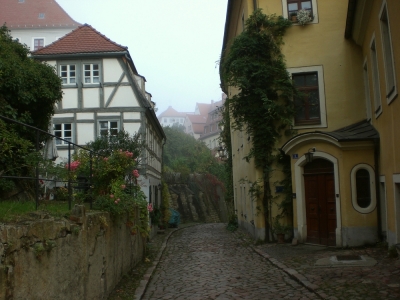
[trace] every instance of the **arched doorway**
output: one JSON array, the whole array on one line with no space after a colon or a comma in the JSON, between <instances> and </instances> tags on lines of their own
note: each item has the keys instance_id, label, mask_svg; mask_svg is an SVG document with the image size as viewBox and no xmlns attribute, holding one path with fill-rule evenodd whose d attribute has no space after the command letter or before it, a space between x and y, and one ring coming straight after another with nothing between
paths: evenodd
<instances>
[{"instance_id":1,"label":"arched doorway","mask_svg":"<svg viewBox=\"0 0 400 300\"><path fill-rule=\"evenodd\" d=\"M317 158L304 166L304 180L306 212L307 234L307 242L310 243L332 246L336 246L336 206L335 195L334 172L334 168L333 163L325 159Z\"/></svg>"}]
</instances>

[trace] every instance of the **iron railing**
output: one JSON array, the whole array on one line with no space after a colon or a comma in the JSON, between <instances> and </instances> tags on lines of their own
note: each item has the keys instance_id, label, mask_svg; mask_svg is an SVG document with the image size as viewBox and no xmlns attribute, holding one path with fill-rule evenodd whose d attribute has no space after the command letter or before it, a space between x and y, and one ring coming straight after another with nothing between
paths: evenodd
<instances>
[{"instance_id":1,"label":"iron railing","mask_svg":"<svg viewBox=\"0 0 400 300\"><path fill-rule=\"evenodd\" d=\"M93 205L92 188L93 156L95 152L91 150L67 140L33 126L5 117L0 115L0 119L9 122L23 126L30 129L34 130L35 136L35 149L37 153L40 153L40 134L44 134L48 136L48 140L55 138L62 141L68 145L68 173L72 172L71 171L71 152L77 149L81 149L90 152L90 172L88 182L74 181L68 175L68 180L52 179L44 178L40 176L39 161L35 167L35 176L12 176L8 175L0 174L0 178L15 179L27 180L31 180L35 182L35 204L37 210L39 203L40 197L39 192L40 188L40 181L49 181L61 183L68 187L68 203L69 209L71 209L72 203L72 192L73 188L85 189L89 189L90 209Z\"/></svg>"}]
</instances>

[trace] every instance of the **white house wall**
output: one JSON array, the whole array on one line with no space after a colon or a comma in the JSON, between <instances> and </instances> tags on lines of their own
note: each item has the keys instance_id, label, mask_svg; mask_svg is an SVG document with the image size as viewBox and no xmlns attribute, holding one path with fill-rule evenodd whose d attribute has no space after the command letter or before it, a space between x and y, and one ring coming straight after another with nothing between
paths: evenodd
<instances>
[{"instance_id":1,"label":"white house wall","mask_svg":"<svg viewBox=\"0 0 400 300\"><path fill-rule=\"evenodd\" d=\"M77 123L76 125L77 137L77 141L79 145L84 145L88 143L89 142L94 140L94 123Z\"/></svg>"},{"instance_id":2,"label":"white house wall","mask_svg":"<svg viewBox=\"0 0 400 300\"><path fill-rule=\"evenodd\" d=\"M141 116L139 112L124 112L123 115L124 120L137 120L141 118Z\"/></svg>"},{"instance_id":3,"label":"white house wall","mask_svg":"<svg viewBox=\"0 0 400 300\"><path fill-rule=\"evenodd\" d=\"M20 44L26 44L32 51L34 46L34 38L44 38L44 45L46 46L52 43L65 35L73 30L75 28L56 28L52 29L46 28L39 28L31 29L33 28L25 29L20 29L8 28L11 29L11 34L14 39L18 37Z\"/></svg>"},{"instance_id":4,"label":"white house wall","mask_svg":"<svg viewBox=\"0 0 400 300\"><path fill-rule=\"evenodd\" d=\"M108 107L125 107L140 106L134 93L131 87L129 86L120 86L117 91Z\"/></svg>"},{"instance_id":5,"label":"white house wall","mask_svg":"<svg viewBox=\"0 0 400 300\"><path fill-rule=\"evenodd\" d=\"M78 94L77 89L63 89L63 93L62 106L63 109L78 108Z\"/></svg>"},{"instance_id":6,"label":"white house wall","mask_svg":"<svg viewBox=\"0 0 400 300\"><path fill-rule=\"evenodd\" d=\"M103 79L104 82L118 82L123 71L120 64L119 65L119 61L113 58L111 59L103 59L103 68L104 72Z\"/></svg>"},{"instance_id":7,"label":"white house wall","mask_svg":"<svg viewBox=\"0 0 400 300\"><path fill-rule=\"evenodd\" d=\"M94 118L94 113L77 113L76 116L76 120L93 120Z\"/></svg>"},{"instance_id":8,"label":"white house wall","mask_svg":"<svg viewBox=\"0 0 400 300\"><path fill-rule=\"evenodd\" d=\"M124 123L123 128L124 126L124 130L131 134L133 134L138 133L141 125L141 123Z\"/></svg>"},{"instance_id":9,"label":"white house wall","mask_svg":"<svg viewBox=\"0 0 400 300\"><path fill-rule=\"evenodd\" d=\"M98 88L84 88L83 91L83 107L86 108L96 108L100 106L100 89Z\"/></svg>"}]
</instances>

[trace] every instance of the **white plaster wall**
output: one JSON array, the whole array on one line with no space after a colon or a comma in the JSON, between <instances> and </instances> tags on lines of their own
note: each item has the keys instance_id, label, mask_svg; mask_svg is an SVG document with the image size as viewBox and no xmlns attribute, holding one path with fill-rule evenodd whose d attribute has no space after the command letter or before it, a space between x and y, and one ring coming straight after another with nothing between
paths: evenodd
<instances>
[{"instance_id":1,"label":"white plaster wall","mask_svg":"<svg viewBox=\"0 0 400 300\"><path fill-rule=\"evenodd\" d=\"M57 66L57 62L55 61L43 61L46 63L51 66L56 67Z\"/></svg>"},{"instance_id":2,"label":"white plaster wall","mask_svg":"<svg viewBox=\"0 0 400 300\"><path fill-rule=\"evenodd\" d=\"M11 34L14 38L18 38L20 43L25 44L33 51L33 38L44 38L44 45L46 46L52 43L58 39L62 37L73 30L73 28L54 28L50 29L46 28L24 29L8 28L11 30Z\"/></svg>"},{"instance_id":3,"label":"white plaster wall","mask_svg":"<svg viewBox=\"0 0 400 300\"><path fill-rule=\"evenodd\" d=\"M141 116L139 112L126 112L124 113L123 114L123 118L126 119L140 119Z\"/></svg>"},{"instance_id":4,"label":"white plaster wall","mask_svg":"<svg viewBox=\"0 0 400 300\"><path fill-rule=\"evenodd\" d=\"M113 58L109 59L103 59L103 64L104 74L103 79L104 77L104 82L117 82L123 72L123 71L117 59Z\"/></svg>"},{"instance_id":5,"label":"white plaster wall","mask_svg":"<svg viewBox=\"0 0 400 300\"><path fill-rule=\"evenodd\" d=\"M131 87L129 86L120 86L117 91L114 97L109 106L110 107L132 107L139 106L139 104L133 91Z\"/></svg>"},{"instance_id":6,"label":"white plaster wall","mask_svg":"<svg viewBox=\"0 0 400 300\"><path fill-rule=\"evenodd\" d=\"M96 115L101 116L107 116L105 117L114 116L120 116L120 113L118 112L107 112L103 113L99 113Z\"/></svg>"},{"instance_id":7,"label":"white plaster wall","mask_svg":"<svg viewBox=\"0 0 400 300\"><path fill-rule=\"evenodd\" d=\"M125 75L122 80L121 82L123 83L127 83L130 81L126 78L128 77Z\"/></svg>"},{"instance_id":8,"label":"white plaster wall","mask_svg":"<svg viewBox=\"0 0 400 300\"><path fill-rule=\"evenodd\" d=\"M95 108L100 106L99 93L99 89L97 88L84 88L83 91L83 107L86 108Z\"/></svg>"},{"instance_id":9,"label":"white plaster wall","mask_svg":"<svg viewBox=\"0 0 400 300\"><path fill-rule=\"evenodd\" d=\"M110 97L110 96L114 89L114 87L104 87L104 89L103 90L105 103L107 103Z\"/></svg>"},{"instance_id":10,"label":"white plaster wall","mask_svg":"<svg viewBox=\"0 0 400 300\"><path fill-rule=\"evenodd\" d=\"M76 124L77 128L77 144L82 145L84 145L89 142L94 140L94 123L78 123Z\"/></svg>"},{"instance_id":11,"label":"white plaster wall","mask_svg":"<svg viewBox=\"0 0 400 300\"><path fill-rule=\"evenodd\" d=\"M142 123L124 123L123 126L125 131L126 131L131 134L137 133L139 131L141 124Z\"/></svg>"},{"instance_id":12,"label":"white plaster wall","mask_svg":"<svg viewBox=\"0 0 400 300\"><path fill-rule=\"evenodd\" d=\"M78 106L78 90L76 89L63 89L63 93L62 106L64 109L71 108L77 108Z\"/></svg>"},{"instance_id":13,"label":"white plaster wall","mask_svg":"<svg viewBox=\"0 0 400 300\"><path fill-rule=\"evenodd\" d=\"M73 118L74 116L74 114L72 113L66 113L62 114L55 114L54 113L53 118Z\"/></svg>"},{"instance_id":14,"label":"white plaster wall","mask_svg":"<svg viewBox=\"0 0 400 300\"><path fill-rule=\"evenodd\" d=\"M76 115L76 119L79 120L93 120L94 118L94 113L77 113Z\"/></svg>"}]
</instances>

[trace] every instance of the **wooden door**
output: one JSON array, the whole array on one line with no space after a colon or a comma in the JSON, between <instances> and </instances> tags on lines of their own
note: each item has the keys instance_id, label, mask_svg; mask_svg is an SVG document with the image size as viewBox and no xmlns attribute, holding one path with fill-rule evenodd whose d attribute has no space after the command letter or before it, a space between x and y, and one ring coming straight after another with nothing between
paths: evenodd
<instances>
[{"instance_id":1,"label":"wooden door","mask_svg":"<svg viewBox=\"0 0 400 300\"><path fill-rule=\"evenodd\" d=\"M336 207L333 168L333 164L328 161L319 158L318 160L307 165L304 169L305 195L306 205L307 235L307 242L317 244L335 246L336 244Z\"/></svg>"}]
</instances>

